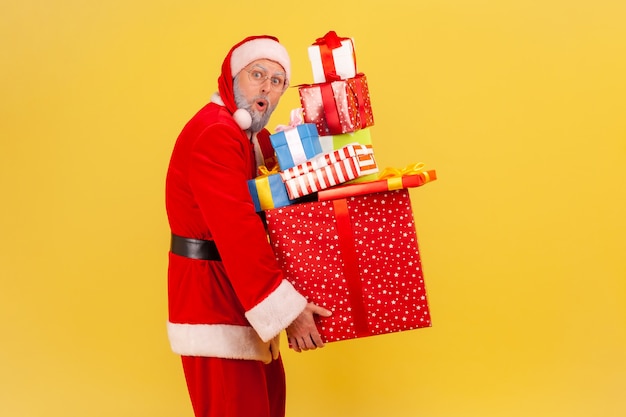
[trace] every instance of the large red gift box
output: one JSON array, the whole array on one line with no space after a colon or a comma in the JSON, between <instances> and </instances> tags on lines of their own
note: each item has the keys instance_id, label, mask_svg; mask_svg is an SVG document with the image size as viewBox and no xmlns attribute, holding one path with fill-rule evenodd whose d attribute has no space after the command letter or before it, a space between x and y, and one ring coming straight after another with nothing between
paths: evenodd
<instances>
[{"instance_id":1,"label":"large red gift box","mask_svg":"<svg viewBox=\"0 0 626 417\"><path fill-rule=\"evenodd\" d=\"M277 258L286 276L308 300L334 311L330 318L317 317L318 328L324 341L330 342L409 330L431 326L430 318L413 215L407 189L390 191L301 204L265 211L270 239Z\"/></svg>"}]
</instances>

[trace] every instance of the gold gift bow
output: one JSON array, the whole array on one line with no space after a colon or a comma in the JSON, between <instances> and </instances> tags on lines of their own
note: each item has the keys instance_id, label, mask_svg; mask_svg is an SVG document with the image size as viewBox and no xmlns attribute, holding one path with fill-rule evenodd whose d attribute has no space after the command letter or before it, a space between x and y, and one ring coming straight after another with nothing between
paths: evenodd
<instances>
[{"instance_id":1,"label":"gold gift bow","mask_svg":"<svg viewBox=\"0 0 626 417\"><path fill-rule=\"evenodd\" d=\"M265 165L262 165L258 167L258 172L261 174L255 178L261 178L266 177L270 175L279 173L280 170L278 165L275 165L273 169L269 171Z\"/></svg>"},{"instance_id":2,"label":"gold gift bow","mask_svg":"<svg viewBox=\"0 0 626 417\"><path fill-rule=\"evenodd\" d=\"M430 179L428 173L424 170L425 164L421 162L410 164L401 169L392 167L387 167L379 174L378 179L381 180L387 180L389 189L390 190L403 189L402 180L402 176L410 175L423 174L427 183Z\"/></svg>"}]
</instances>

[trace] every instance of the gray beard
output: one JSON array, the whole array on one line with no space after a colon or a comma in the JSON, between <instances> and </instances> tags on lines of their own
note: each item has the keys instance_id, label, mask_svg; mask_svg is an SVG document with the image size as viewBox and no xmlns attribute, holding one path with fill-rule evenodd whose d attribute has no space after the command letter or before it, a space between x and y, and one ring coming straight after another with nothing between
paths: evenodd
<instances>
[{"instance_id":1,"label":"gray beard","mask_svg":"<svg viewBox=\"0 0 626 417\"><path fill-rule=\"evenodd\" d=\"M239 87L239 83L238 81L239 75L237 75L233 82L233 89L234 97L237 108L244 109L249 112L252 118L252 122L251 126L248 130L254 133L261 131L267 124L277 104L272 104L267 96L263 95L259 95L253 98L251 103L246 100ZM268 103L268 108L264 113L260 113L253 108L253 103L258 99L265 99Z\"/></svg>"}]
</instances>

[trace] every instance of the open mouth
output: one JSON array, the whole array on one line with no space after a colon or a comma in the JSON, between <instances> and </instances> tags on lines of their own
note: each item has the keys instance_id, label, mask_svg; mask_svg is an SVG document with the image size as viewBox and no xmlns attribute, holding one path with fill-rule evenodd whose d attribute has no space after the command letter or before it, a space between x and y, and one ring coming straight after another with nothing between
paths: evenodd
<instances>
[{"instance_id":1,"label":"open mouth","mask_svg":"<svg viewBox=\"0 0 626 417\"><path fill-rule=\"evenodd\" d=\"M266 100L262 99L259 99L255 101L255 109L260 112L264 112L267 108L268 107L268 103Z\"/></svg>"}]
</instances>

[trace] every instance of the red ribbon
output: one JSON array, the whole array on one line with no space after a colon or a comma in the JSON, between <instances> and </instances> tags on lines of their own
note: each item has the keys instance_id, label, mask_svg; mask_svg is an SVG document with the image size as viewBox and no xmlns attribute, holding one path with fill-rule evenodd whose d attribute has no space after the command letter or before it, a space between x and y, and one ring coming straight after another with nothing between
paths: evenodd
<instances>
[{"instance_id":1,"label":"red ribbon","mask_svg":"<svg viewBox=\"0 0 626 417\"><path fill-rule=\"evenodd\" d=\"M336 72L332 51L342 46L342 40L347 40L350 38L343 38L338 36L335 31L329 31L324 37L316 39L315 43L313 45L319 46L323 69L326 80L326 82L336 81L341 79ZM355 59L354 52L353 53L353 59Z\"/></svg>"},{"instance_id":2,"label":"red ribbon","mask_svg":"<svg viewBox=\"0 0 626 417\"><path fill-rule=\"evenodd\" d=\"M335 31L330 31L322 37L317 39L313 45L327 45L331 49L335 49L341 47L341 41L347 38L341 38L337 35Z\"/></svg>"},{"instance_id":3,"label":"red ribbon","mask_svg":"<svg viewBox=\"0 0 626 417\"><path fill-rule=\"evenodd\" d=\"M342 128L339 117L339 112L337 108L337 104L335 100L334 94L331 83L324 83L319 85L320 91L322 96L323 110L328 130L332 134L336 134L336 132L341 132Z\"/></svg>"},{"instance_id":4,"label":"red ribbon","mask_svg":"<svg viewBox=\"0 0 626 417\"><path fill-rule=\"evenodd\" d=\"M354 78L355 88L351 88L353 93L356 95L356 106L358 110L359 119L357 123L357 127L363 128L367 127L367 117L365 105L365 98L363 94L364 90L366 90L365 80L365 76L362 74L356 74L358 75Z\"/></svg>"},{"instance_id":5,"label":"red ribbon","mask_svg":"<svg viewBox=\"0 0 626 417\"><path fill-rule=\"evenodd\" d=\"M343 255L344 273L347 283L350 303L354 320L355 329L358 336L368 336L369 332L367 320L366 309L363 301L362 286L358 264L358 259L355 246L350 216L346 199L333 200L333 207L334 209L340 248Z\"/></svg>"}]
</instances>

